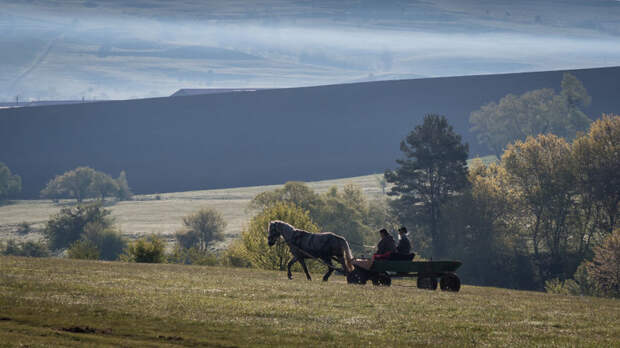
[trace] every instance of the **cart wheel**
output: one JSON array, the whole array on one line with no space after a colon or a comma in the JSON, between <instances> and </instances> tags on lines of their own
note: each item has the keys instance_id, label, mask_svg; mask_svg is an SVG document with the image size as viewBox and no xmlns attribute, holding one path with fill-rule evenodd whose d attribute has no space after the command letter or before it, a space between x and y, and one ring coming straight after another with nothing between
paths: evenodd
<instances>
[{"instance_id":1,"label":"cart wheel","mask_svg":"<svg viewBox=\"0 0 620 348\"><path fill-rule=\"evenodd\" d=\"M419 276L417 280L417 287L421 289L434 290L436 290L438 285L437 279L435 277L427 276Z\"/></svg>"},{"instance_id":2,"label":"cart wheel","mask_svg":"<svg viewBox=\"0 0 620 348\"><path fill-rule=\"evenodd\" d=\"M443 276L442 276L440 280L440 287L442 291L447 291L458 292L460 289L460 279L454 274L447 274Z\"/></svg>"},{"instance_id":3,"label":"cart wheel","mask_svg":"<svg viewBox=\"0 0 620 348\"><path fill-rule=\"evenodd\" d=\"M378 275L372 278L372 281L373 285L378 286L391 286L391 278L386 274L378 274Z\"/></svg>"},{"instance_id":4,"label":"cart wheel","mask_svg":"<svg viewBox=\"0 0 620 348\"><path fill-rule=\"evenodd\" d=\"M359 268L356 267L354 270L347 275L347 282L350 284L359 284L363 285L366 284L368 277L368 272Z\"/></svg>"}]
</instances>

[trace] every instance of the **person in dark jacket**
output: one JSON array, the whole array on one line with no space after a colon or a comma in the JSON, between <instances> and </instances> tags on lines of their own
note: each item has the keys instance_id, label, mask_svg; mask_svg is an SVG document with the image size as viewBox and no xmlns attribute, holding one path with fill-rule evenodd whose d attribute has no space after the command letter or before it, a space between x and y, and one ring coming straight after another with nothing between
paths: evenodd
<instances>
[{"instance_id":1,"label":"person in dark jacket","mask_svg":"<svg viewBox=\"0 0 620 348\"><path fill-rule=\"evenodd\" d=\"M398 254L407 255L411 254L411 244L407 236L408 231L407 231L406 227L403 226L398 230L399 234L399 244L398 242L397 250Z\"/></svg>"},{"instance_id":2,"label":"person in dark jacket","mask_svg":"<svg viewBox=\"0 0 620 348\"><path fill-rule=\"evenodd\" d=\"M381 236L381 240L379 242L377 246L377 252L373 255L373 259L389 259L390 255L396 252L396 245L394 240L390 234L388 233L386 229L381 229L379 232Z\"/></svg>"}]
</instances>

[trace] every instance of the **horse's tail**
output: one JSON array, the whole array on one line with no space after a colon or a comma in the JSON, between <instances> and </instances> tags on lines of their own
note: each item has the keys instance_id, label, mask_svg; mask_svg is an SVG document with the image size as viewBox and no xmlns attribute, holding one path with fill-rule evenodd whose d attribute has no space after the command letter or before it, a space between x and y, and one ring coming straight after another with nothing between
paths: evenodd
<instances>
[{"instance_id":1,"label":"horse's tail","mask_svg":"<svg viewBox=\"0 0 620 348\"><path fill-rule=\"evenodd\" d=\"M351 250L347 241L343 239L344 243L343 248L343 257L347 273L353 272L354 268L351 262L353 258Z\"/></svg>"}]
</instances>

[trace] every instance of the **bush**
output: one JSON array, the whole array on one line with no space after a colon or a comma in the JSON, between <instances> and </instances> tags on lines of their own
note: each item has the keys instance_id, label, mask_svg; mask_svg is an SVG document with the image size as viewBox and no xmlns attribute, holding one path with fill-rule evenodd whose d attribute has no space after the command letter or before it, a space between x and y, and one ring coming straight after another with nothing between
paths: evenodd
<instances>
[{"instance_id":1,"label":"bush","mask_svg":"<svg viewBox=\"0 0 620 348\"><path fill-rule=\"evenodd\" d=\"M45 242L41 241L36 242L32 241L28 241L20 243L13 240L9 240L4 248L0 249L2 255L22 256L29 257L49 257L50 255L49 251Z\"/></svg>"},{"instance_id":2,"label":"bush","mask_svg":"<svg viewBox=\"0 0 620 348\"><path fill-rule=\"evenodd\" d=\"M183 230L175 232L175 236L176 242L179 248L188 249L193 247L199 244L199 237L197 232L193 230Z\"/></svg>"},{"instance_id":3,"label":"bush","mask_svg":"<svg viewBox=\"0 0 620 348\"><path fill-rule=\"evenodd\" d=\"M141 238L129 244L123 255L121 255L121 260L129 262L148 263L162 263L165 259L165 249L163 241L157 235L150 235L150 236Z\"/></svg>"},{"instance_id":4,"label":"bush","mask_svg":"<svg viewBox=\"0 0 620 348\"><path fill-rule=\"evenodd\" d=\"M241 240L242 249L237 251L237 256L241 257L250 262L253 267L271 270L285 270L288 263L292 258L289 248L283 240L279 239L275 246L269 247L267 243L268 231L268 226L271 220L281 220L287 222L300 229L313 233L319 231L319 228L312 222L307 211L305 211L291 203L280 202L268 207L252 219L249 225L242 233ZM309 268L316 268L316 266L311 267L312 263L308 263ZM299 265L295 264L297 270L300 270ZM240 248L241 246L232 244Z\"/></svg>"},{"instance_id":5,"label":"bush","mask_svg":"<svg viewBox=\"0 0 620 348\"><path fill-rule=\"evenodd\" d=\"M25 222L21 222L18 226L17 233L21 235L24 235L30 233L32 230L30 223L23 221Z\"/></svg>"},{"instance_id":6,"label":"bush","mask_svg":"<svg viewBox=\"0 0 620 348\"><path fill-rule=\"evenodd\" d=\"M90 241L86 240L78 240L69 247L67 251L69 258L75 259L98 260L100 256L99 250L95 244Z\"/></svg>"},{"instance_id":7,"label":"bush","mask_svg":"<svg viewBox=\"0 0 620 348\"><path fill-rule=\"evenodd\" d=\"M562 281L558 278L554 278L546 281L544 287L546 292L549 293L563 295L581 295L580 291L579 286L573 279L569 279Z\"/></svg>"},{"instance_id":8,"label":"bush","mask_svg":"<svg viewBox=\"0 0 620 348\"><path fill-rule=\"evenodd\" d=\"M120 232L112 228L104 226L104 225L98 222L91 222L86 225L81 239L89 242L96 247L99 252L99 258L103 260L116 260L127 246L127 242L122 236Z\"/></svg>"},{"instance_id":9,"label":"bush","mask_svg":"<svg viewBox=\"0 0 620 348\"><path fill-rule=\"evenodd\" d=\"M177 246L170 255L169 254L167 259L169 263L187 264L198 265L214 266L219 264L219 262L216 254L206 251L202 251L192 247L188 249Z\"/></svg>"},{"instance_id":10,"label":"bush","mask_svg":"<svg viewBox=\"0 0 620 348\"><path fill-rule=\"evenodd\" d=\"M226 266L233 267L237 267L248 268L252 266L252 264L248 255L247 250L245 247L242 239L236 239L231 242L226 250L223 255L222 260L222 264Z\"/></svg>"},{"instance_id":11,"label":"bush","mask_svg":"<svg viewBox=\"0 0 620 348\"><path fill-rule=\"evenodd\" d=\"M100 202L95 203L80 205L68 208L64 208L57 214L51 217L45 228L44 233L47 238L51 248L55 250L65 248L81 238L87 224L98 224L106 228L110 227L112 223L110 216L110 211L103 208Z\"/></svg>"},{"instance_id":12,"label":"bush","mask_svg":"<svg viewBox=\"0 0 620 348\"><path fill-rule=\"evenodd\" d=\"M183 224L186 230L177 232L176 236L178 244L185 248L195 248L200 251L206 251L208 245L213 241L223 239L223 231L226 226L226 223L221 215L217 210L210 208L204 208L183 218Z\"/></svg>"}]
</instances>

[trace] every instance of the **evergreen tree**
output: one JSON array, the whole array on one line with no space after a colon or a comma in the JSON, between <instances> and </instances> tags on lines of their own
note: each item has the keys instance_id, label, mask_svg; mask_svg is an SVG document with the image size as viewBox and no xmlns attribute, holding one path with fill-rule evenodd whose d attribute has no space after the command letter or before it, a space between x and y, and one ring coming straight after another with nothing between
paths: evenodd
<instances>
[{"instance_id":1,"label":"evergreen tree","mask_svg":"<svg viewBox=\"0 0 620 348\"><path fill-rule=\"evenodd\" d=\"M467 184L467 167L468 145L462 143L460 135L456 134L444 116L432 114L425 116L423 124L418 126L402 141L400 147L406 158L397 160L400 167L392 171L386 171L385 176L386 180L394 185L388 194L399 198L393 202L401 220L415 220L420 221L428 227L432 245L432 253L434 257L441 256L443 247L439 230L439 223L441 219L441 207L451 196L465 188Z\"/></svg>"}]
</instances>

